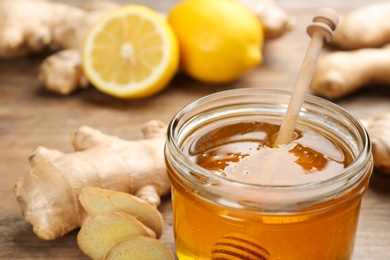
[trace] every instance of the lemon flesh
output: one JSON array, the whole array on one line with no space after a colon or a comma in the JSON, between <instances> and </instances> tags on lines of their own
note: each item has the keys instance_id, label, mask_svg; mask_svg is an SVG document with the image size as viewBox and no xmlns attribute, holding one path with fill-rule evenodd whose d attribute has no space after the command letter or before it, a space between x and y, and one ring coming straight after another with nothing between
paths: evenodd
<instances>
[{"instance_id":1,"label":"lemon flesh","mask_svg":"<svg viewBox=\"0 0 390 260\"><path fill-rule=\"evenodd\" d=\"M116 9L104 15L91 29L86 37L83 47L82 59L83 69L89 81L98 89L107 94L121 98L141 98L153 95L165 88L177 70L179 59L179 52L177 40L172 30L165 20L158 14L147 7L135 5L130 5Z\"/></svg>"}]
</instances>

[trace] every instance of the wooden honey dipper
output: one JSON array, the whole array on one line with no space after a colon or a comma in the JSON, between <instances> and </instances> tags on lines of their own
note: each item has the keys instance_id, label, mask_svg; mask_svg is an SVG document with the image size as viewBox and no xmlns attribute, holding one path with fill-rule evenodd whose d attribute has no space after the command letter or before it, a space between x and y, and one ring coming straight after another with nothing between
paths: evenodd
<instances>
[{"instance_id":1,"label":"wooden honey dipper","mask_svg":"<svg viewBox=\"0 0 390 260\"><path fill-rule=\"evenodd\" d=\"M315 66L322 48L324 40L331 41L333 37L333 33L339 21L339 16L334 10L327 8L322 8L316 14L313 19L313 23L307 27L307 32L311 38L311 40L299 76L280 129L273 146L277 147L282 144L288 144L292 139L300 111L307 91L314 72ZM272 259L271 253L261 245L259 239L239 233L232 233L223 237L215 243L211 253L211 260L268 260Z\"/></svg>"},{"instance_id":2,"label":"wooden honey dipper","mask_svg":"<svg viewBox=\"0 0 390 260\"><path fill-rule=\"evenodd\" d=\"M332 41L334 31L339 21L339 17L338 13L331 9L327 8L321 8L316 14L313 19L313 23L307 27L307 32L311 38L311 39L297 82L288 106L286 113L282 122L281 127L274 143L274 147L277 147L282 144L287 144L291 142L299 115L299 113L304 101L305 95L308 89L314 72L316 63L323 45L324 39L328 42Z\"/></svg>"},{"instance_id":3,"label":"wooden honey dipper","mask_svg":"<svg viewBox=\"0 0 390 260\"><path fill-rule=\"evenodd\" d=\"M253 237L244 234L238 233L231 233L223 237L215 243L211 253L211 260L236 260L240 259L251 260L270 260L270 253L266 249L261 246L261 242L257 239Z\"/></svg>"}]
</instances>

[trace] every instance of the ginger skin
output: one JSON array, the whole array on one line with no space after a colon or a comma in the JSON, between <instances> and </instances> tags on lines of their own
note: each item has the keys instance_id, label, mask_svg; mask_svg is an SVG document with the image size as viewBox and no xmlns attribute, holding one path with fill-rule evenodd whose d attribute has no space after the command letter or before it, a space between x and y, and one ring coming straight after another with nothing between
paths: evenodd
<instances>
[{"instance_id":1,"label":"ginger skin","mask_svg":"<svg viewBox=\"0 0 390 260\"><path fill-rule=\"evenodd\" d=\"M340 23L334 32L334 36L330 45L334 47L320 57L311 84L311 89L314 94L330 99L340 98L352 93L361 88L370 84L390 84L390 50L390 24L386 22L390 16L390 2L386 2L367 5L356 9L351 12L341 16Z\"/></svg>"},{"instance_id":2,"label":"ginger skin","mask_svg":"<svg viewBox=\"0 0 390 260\"><path fill-rule=\"evenodd\" d=\"M66 49L58 52L50 56L44 60L40 67L38 76L40 81L49 91L65 95L69 94L73 92L78 89L83 89L88 87L89 83L82 70L81 65L81 57L80 53L78 49Z\"/></svg>"},{"instance_id":3,"label":"ginger skin","mask_svg":"<svg viewBox=\"0 0 390 260\"><path fill-rule=\"evenodd\" d=\"M372 144L372 151L374 162L375 167L385 173L390 174L390 139L388 138L390 135L390 112L385 112L375 117L360 120L367 130L371 140Z\"/></svg>"},{"instance_id":4,"label":"ginger skin","mask_svg":"<svg viewBox=\"0 0 390 260\"><path fill-rule=\"evenodd\" d=\"M334 36L331 45L332 45L339 49L350 50L364 48L373 48L382 46L390 42L390 24L388 20L390 16L390 2L385 2L381 3L376 3L364 6L360 8L356 9L351 12L341 16L340 23L334 33Z\"/></svg>"},{"instance_id":5,"label":"ginger skin","mask_svg":"<svg viewBox=\"0 0 390 260\"><path fill-rule=\"evenodd\" d=\"M84 6L81 10L83 15L81 15L72 20L68 20L61 28L57 28L57 40L60 49L60 51L51 55L43 61L39 69L39 80L49 91L65 95L72 93L76 90L86 88L90 85L82 70L81 65L81 55L80 51L85 35L92 24L104 13L119 6L110 2L94 2Z\"/></svg>"},{"instance_id":6,"label":"ginger skin","mask_svg":"<svg viewBox=\"0 0 390 260\"><path fill-rule=\"evenodd\" d=\"M60 51L49 56L42 64L39 71L39 80L48 90L65 95L73 92L79 88L86 88L89 84L81 69L81 58L80 49L84 38L89 28L103 13L119 6L111 2L92 2L86 5L81 8L64 4L39 0L35 1L27 0L2 0L0 4L0 58L10 58L21 57L45 51Z\"/></svg>"},{"instance_id":7,"label":"ginger skin","mask_svg":"<svg viewBox=\"0 0 390 260\"><path fill-rule=\"evenodd\" d=\"M335 99L340 98L352 93L369 84L390 84L390 45L386 45L385 47L379 48L368 48L351 51L335 51L323 54L318 61L312 80L310 88L314 94L330 99Z\"/></svg>"},{"instance_id":8,"label":"ginger skin","mask_svg":"<svg viewBox=\"0 0 390 260\"><path fill-rule=\"evenodd\" d=\"M50 49L56 49L61 45L56 33L57 28L62 28L62 24L66 23L67 20L73 20L83 15L82 9L58 3L53 3L42 1L14 0L4 0L0 2L0 57L7 58L20 57L35 53L41 52Z\"/></svg>"},{"instance_id":9,"label":"ginger skin","mask_svg":"<svg viewBox=\"0 0 390 260\"><path fill-rule=\"evenodd\" d=\"M260 20L264 30L264 34L266 39L274 39L278 38L282 36L294 28L296 22L294 18L290 16L273 0L236 0L241 4L253 13Z\"/></svg>"},{"instance_id":10,"label":"ginger skin","mask_svg":"<svg viewBox=\"0 0 390 260\"><path fill-rule=\"evenodd\" d=\"M118 6L116 4L109 2L90 3L81 8L64 4L40 0L35 1L29 0L2 0L0 4L0 58L22 57L31 54L49 50L59 50L80 47L84 37L90 25L104 12Z\"/></svg>"},{"instance_id":11,"label":"ginger skin","mask_svg":"<svg viewBox=\"0 0 390 260\"><path fill-rule=\"evenodd\" d=\"M14 192L24 217L33 225L33 230L41 239L48 240L54 239L64 235L80 226L86 214L79 201L79 196L82 189L89 186L125 192L136 195L155 207L160 204L160 196L170 193L170 184L166 174L164 159L164 150L166 125L158 121L150 121L143 126L144 139L133 141L126 141L113 136L109 136L89 127L81 127L72 134L72 141L76 152L66 154L56 150L51 150L39 146L30 157L31 170L18 180L14 188Z\"/></svg>"}]
</instances>

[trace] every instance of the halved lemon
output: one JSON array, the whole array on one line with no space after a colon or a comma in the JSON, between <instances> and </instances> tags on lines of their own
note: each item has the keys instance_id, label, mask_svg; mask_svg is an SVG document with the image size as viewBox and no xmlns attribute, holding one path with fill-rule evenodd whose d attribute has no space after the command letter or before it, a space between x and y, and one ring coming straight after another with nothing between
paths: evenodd
<instances>
[{"instance_id":1,"label":"halved lemon","mask_svg":"<svg viewBox=\"0 0 390 260\"><path fill-rule=\"evenodd\" d=\"M143 98L156 94L166 87L177 71L179 60L179 47L174 33L164 18L156 12L144 6L136 5L129 5L110 11L101 17L92 27L87 34L83 45L82 56L82 64L84 72L89 81L99 90L107 94L120 98Z\"/></svg>"}]
</instances>

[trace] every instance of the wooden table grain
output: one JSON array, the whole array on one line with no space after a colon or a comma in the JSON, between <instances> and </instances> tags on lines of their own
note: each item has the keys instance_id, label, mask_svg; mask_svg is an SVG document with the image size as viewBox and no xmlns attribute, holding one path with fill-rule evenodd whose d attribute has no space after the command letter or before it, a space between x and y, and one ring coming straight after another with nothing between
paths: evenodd
<instances>
[{"instance_id":1,"label":"wooden table grain","mask_svg":"<svg viewBox=\"0 0 390 260\"><path fill-rule=\"evenodd\" d=\"M262 65L250 71L236 82L222 86L209 86L195 81L182 74L178 73L169 85L162 93L147 99L135 101L120 100L103 94L92 88L75 93L69 96L60 96L46 91L37 80L38 67L45 55L40 55L22 59L0 61L0 259L88 259L77 247L76 238L77 230L54 241L42 241L34 235L30 225L24 220L12 191L14 185L17 179L29 170L28 156L37 145L68 152L72 151L70 140L70 132L81 125L89 125L109 134L132 140L141 138L140 126L149 119L159 119L167 123L178 110L188 103L203 96L222 90L250 87L292 89L297 78L309 40L305 32L306 27L311 21L313 14L321 7L330 7L341 13L372 2L369 0L348 0L344 1L332 0L281 0L277 1L286 11L297 19L297 24L294 30L282 38L267 42L264 48L264 61ZM375 170L367 194L363 199L353 260L390 260L390 175L386 175ZM334 101L358 117L371 116L390 109L390 86L369 86L351 96ZM174 250L170 197L166 196L159 208L165 219L165 229L161 240ZM165 14L178 1L170 0L156 1L152 0L126 1L117 1L122 4L136 3L146 5ZM77 5L85 1L64 1L56 1Z\"/></svg>"}]
</instances>

